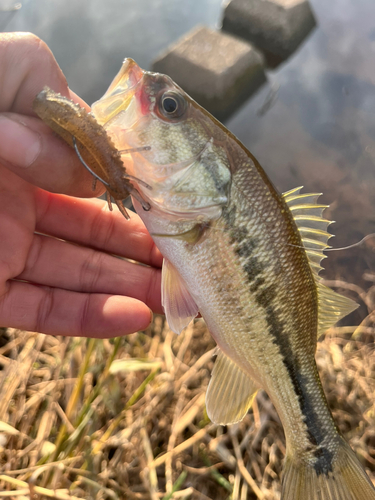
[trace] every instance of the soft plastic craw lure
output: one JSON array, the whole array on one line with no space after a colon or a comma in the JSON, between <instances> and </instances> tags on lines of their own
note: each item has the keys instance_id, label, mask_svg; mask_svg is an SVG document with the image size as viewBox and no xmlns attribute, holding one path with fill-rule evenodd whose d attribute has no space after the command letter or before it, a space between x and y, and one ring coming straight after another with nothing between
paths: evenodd
<instances>
[{"instance_id":1,"label":"soft plastic craw lure","mask_svg":"<svg viewBox=\"0 0 375 500\"><path fill-rule=\"evenodd\" d=\"M140 202L145 210L149 210L150 206L139 194L130 181L133 177L127 174L120 153L116 148L103 126L97 122L94 116L69 99L46 87L34 98L33 109L37 115L76 151L79 158L85 167L91 172L95 179L99 179L105 186L107 190L107 199L109 207L112 211L111 196L114 199L121 213L129 220L129 215L123 205L122 200L126 198L131 194Z\"/></svg>"}]
</instances>

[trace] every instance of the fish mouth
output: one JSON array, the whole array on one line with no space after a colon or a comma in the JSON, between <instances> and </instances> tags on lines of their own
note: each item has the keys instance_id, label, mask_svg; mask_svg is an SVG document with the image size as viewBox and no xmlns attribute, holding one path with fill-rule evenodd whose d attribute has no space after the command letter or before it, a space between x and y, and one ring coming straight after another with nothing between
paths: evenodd
<instances>
[{"instance_id":1,"label":"fish mouth","mask_svg":"<svg viewBox=\"0 0 375 500\"><path fill-rule=\"evenodd\" d=\"M125 58L122 67L110 85L108 89L101 99L103 99L128 92L133 89L139 84L143 77L145 73L137 64L134 60L130 58Z\"/></svg>"},{"instance_id":2,"label":"fish mouth","mask_svg":"<svg viewBox=\"0 0 375 500\"><path fill-rule=\"evenodd\" d=\"M117 117L127 111L133 101L134 97L142 83L145 72L140 68L134 60L126 57L120 70L103 96L97 101L92 104L92 112L99 124L106 126Z\"/></svg>"}]
</instances>

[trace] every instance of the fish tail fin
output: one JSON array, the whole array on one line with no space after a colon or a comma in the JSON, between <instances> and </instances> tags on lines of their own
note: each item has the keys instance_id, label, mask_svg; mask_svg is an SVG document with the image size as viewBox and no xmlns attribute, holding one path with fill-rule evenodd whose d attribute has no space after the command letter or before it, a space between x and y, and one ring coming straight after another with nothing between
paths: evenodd
<instances>
[{"instance_id":1,"label":"fish tail fin","mask_svg":"<svg viewBox=\"0 0 375 500\"><path fill-rule=\"evenodd\" d=\"M298 462L291 457L286 459L282 483L282 493L281 500L375 500L375 491L374 487L355 454L343 440L329 471L319 470L316 463L302 462Z\"/></svg>"}]
</instances>

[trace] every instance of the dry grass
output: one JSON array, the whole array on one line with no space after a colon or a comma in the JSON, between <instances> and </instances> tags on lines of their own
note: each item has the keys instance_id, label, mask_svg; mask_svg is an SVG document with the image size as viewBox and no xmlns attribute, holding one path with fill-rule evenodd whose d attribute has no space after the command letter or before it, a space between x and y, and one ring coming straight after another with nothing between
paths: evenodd
<instances>
[{"instance_id":1,"label":"dry grass","mask_svg":"<svg viewBox=\"0 0 375 500\"><path fill-rule=\"evenodd\" d=\"M211 424L205 415L204 396L210 374L214 344L202 321L198 321L179 336L174 335L161 317L157 317L149 331L110 341L58 338L8 329L0 336L0 499L123 499L138 500L197 499L268 500L280 498L280 475L285 448L283 431L276 412L265 394L259 393L253 409L240 424L225 428ZM348 326L332 329L318 345L317 360L328 400L338 426L361 458L371 477L375 481L375 361L373 340L375 332L375 285L366 292L341 282L341 285L362 302L363 320L360 329Z\"/></svg>"}]
</instances>

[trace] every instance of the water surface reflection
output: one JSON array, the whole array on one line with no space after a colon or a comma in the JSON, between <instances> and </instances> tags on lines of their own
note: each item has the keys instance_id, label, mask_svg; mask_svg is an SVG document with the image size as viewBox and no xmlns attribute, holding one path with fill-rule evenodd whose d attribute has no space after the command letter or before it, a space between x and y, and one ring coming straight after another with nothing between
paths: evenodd
<instances>
[{"instance_id":1,"label":"water surface reflection","mask_svg":"<svg viewBox=\"0 0 375 500\"><path fill-rule=\"evenodd\" d=\"M338 222L331 228L337 235L334 246L348 245L375 230L375 1L368 0L310 0L318 25L310 37L287 62L268 74L269 82L228 121L227 125L257 157L277 187L283 191L303 184L308 191L324 192L324 202L332 204L328 216ZM17 15L0 14L0 27L9 31L26 30L34 32L49 44L68 79L70 86L90 103L100 97L119 68L125 55L132 57L144 68L150 67L152 60L172 42L199 23L214 27L220 20L221 0L126 0L121 2L114 0L60 1L56 0L25 0ZM330 255L329 277L346 272L344 278L358 280L364 269L375 271L375 254L371 248L364 248ZM276 93L270 106L265 103L275 88Z\"/></svg>"}]
</instances>

